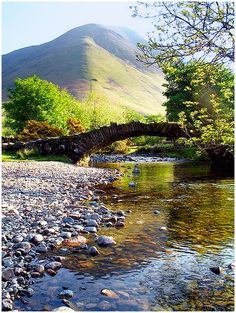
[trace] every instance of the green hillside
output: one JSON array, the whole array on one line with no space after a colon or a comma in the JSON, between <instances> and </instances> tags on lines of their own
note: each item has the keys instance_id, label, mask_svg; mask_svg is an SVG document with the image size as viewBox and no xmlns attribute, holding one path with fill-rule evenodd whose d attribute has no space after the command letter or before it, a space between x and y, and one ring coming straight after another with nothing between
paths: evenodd
<instances>
[{"instance_id":1,"label":"green hillside","mask_svg":"<svg viewBox=\"0 0 236 313\"><path fill-rule=\"evenodd\" d=\"M124 62L120 59L111 54L104 49L96 45L91 38L87 38L86 41L88 45L87 54L87 58L89 66L89 73L91 81L91 86L93 90L97 90L103 93L116 104L124 105L144 114L151 114L164 113L164 108L162 105L164 98L162 94L164 79L159 73L142 72Z\"/></svg>"},{"instance_id":2,"label":"green hillside","mask_svg":"<svg viewBox=\"0 0 236 313\"><path fill-rule=\"evenodd\" d=\"M88 24L71 30L57 38L45 44L20 49L2 56L2 96L3 100L7 100L7 88L12 87L17 77L24 78L34 74L59 86L66 89L75 96L80 99L85 99L91 90L97 90L103 93L116 105L126 106L144 114L151 114L164 113L162 91L163 75L156 67L147 68L141 63L136 60L137 49L134 41L140 37L133 32L126 29L117 28L117 32L104 26L95 24Z\"/></svg>"}]
</instances>

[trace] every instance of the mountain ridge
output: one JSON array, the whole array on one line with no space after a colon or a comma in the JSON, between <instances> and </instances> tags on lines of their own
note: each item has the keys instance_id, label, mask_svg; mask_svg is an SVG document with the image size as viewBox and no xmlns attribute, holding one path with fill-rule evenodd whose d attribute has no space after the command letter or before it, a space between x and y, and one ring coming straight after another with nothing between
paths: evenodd
<instances>
[{"instance_id":1,"label":"mountain ridge","mask_svg":"<svg viewBox=\"0 0 236 313\"><path fill-rule=\"evenodd\" d=\"M87 24L72 29L49 42L16 50L2 56L2 67L3 99L6 99L6 89L13 86L14 78L19 77L23 78L36 74L41 78L52 82L66 89L78 98L84 98L92 88L104 93L110 100L119 99L114 101L114 105L124 102L124 105L132 108L139 107L137 110L142 113L165 113L162 106L158 104L156 109L154 103L156 98L159 102L163 102L162 90L163 76L159 69L155 68L149 69L136 60L137 47L128 39L142 38L131 30L120 27L115 27L116 31L102 25L96 24ZM91 83L93 76L97 76L96 83ZM126 34L126 38L119 33L118 30L122 33ZM153 96L147 93L153 92ZM152 85L151 89L148 84ZM146 102L150 101L150 105ZM103 64L100 64L102 59Z\"/></svg>"}]
</instances>

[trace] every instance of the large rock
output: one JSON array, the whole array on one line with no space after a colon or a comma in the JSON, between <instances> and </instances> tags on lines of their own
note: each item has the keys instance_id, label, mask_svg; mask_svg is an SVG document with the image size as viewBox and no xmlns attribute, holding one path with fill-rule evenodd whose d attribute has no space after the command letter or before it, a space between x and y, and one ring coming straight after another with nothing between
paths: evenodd
<instances>
[{"instance_id":1,"label":"large rock","mask_svg":"<svg viewBox=\"0 0 236 313\"><path fill-rule=\"evenodd\" d=\"M105 247L112 246L116 244L115 239L114 241L113 237L109 236L100 236L97 238L97 242L100 247Z\"/></svg>"},{"instance_id":2,"label":"large rock","mask_svg":"<svg viewBox=\"0 0 236 313\"><path fill-rule=\"evenodd\" d=\"M79 236L69 239L65 239L62 243L62 245L73 247L78 247L86 243L86 241L87 241L85 237L78 235Z\"/></svg>"},{"instance_id":3,"label":"large rock","mask_svg":"<svg viewBox=\"0 0 236 313\"><path fill-rule=\"evenodd\" d=\"M52 262L50 262L45 265L45 269L47 270L48 269L57 270L61 268L62 264L60 262L54 261Z\"/></svg>"},{"instance_id":4,"label":"large rock","mask_svg":"<svg viewBox=\"0 0 236 313\"><path fill-rule=\"evenodd\" d=\"M9 268L5 270L2 272L2 280L4 281L8 281L13 278L15 277L14 270L11 268Z\"/></svg>"}]
</instances>

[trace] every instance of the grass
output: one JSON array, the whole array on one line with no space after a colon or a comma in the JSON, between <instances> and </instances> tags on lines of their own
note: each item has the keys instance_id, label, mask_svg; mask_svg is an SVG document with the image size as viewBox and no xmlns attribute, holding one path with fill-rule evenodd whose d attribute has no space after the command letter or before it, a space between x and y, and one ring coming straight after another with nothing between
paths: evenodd
<instances>
[{"instance_id":1,"label":"grass","mask_svg":"<svg viewBox=\"0 0 236 313\"><path fill-rule=\"evenodd\" d=\"M54 161L66 163L71 163L70 159L66 156L52 156L54 155L49 156L31 155L30 155L26 157L25 158L21 157L15 153L11 152L3 152L2 155L2 162L26 162L39 161L37 162L44 161Z\"/></svg>"},{"instance_id":2,"label":"grass","mask_svg":"<svg viewBox=\"0 0 236 313\"><path fill-rule=\"evenodd\" d=\"M162 75L158 73L143 72L124 62L110 53L96 45L92 39L86 39L88 45L87 54L89 70L89 76L96 79L96 81L92 83L92 89L100 92L104 94L116 105L123 105L135 110L136 111L145 114L157 114L159 113L164 114L165 110L162 104L166 98L162 95L164 79Z\"/></svg>"}]
</instances>

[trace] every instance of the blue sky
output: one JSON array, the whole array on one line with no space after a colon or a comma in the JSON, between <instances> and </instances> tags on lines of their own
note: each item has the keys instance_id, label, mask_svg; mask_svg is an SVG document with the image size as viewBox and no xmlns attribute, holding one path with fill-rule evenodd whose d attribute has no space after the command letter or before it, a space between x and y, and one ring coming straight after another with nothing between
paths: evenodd
<instances>
[{"instance_id":1,"label":"blue sky","mask_svg":"<svg viewBox=\"0 0 236 313\"><path fill-rule=\"evenodd\" d=\"M132 12L129 8L130 4L134 6L135 2L128 2L122 1L116 2L110 1L102 2L98 1L94 2L87 1L65 2L9 2L6 1L2 3L2 53L4 54L23 47L40 44L51 40L71 29L75 27L89 23L95 23L107 25L125 26L132 29L145 38L148 31L152 31L152 27L149 21L144 19L131 17Z\"/></svg>"}]
</instances>

